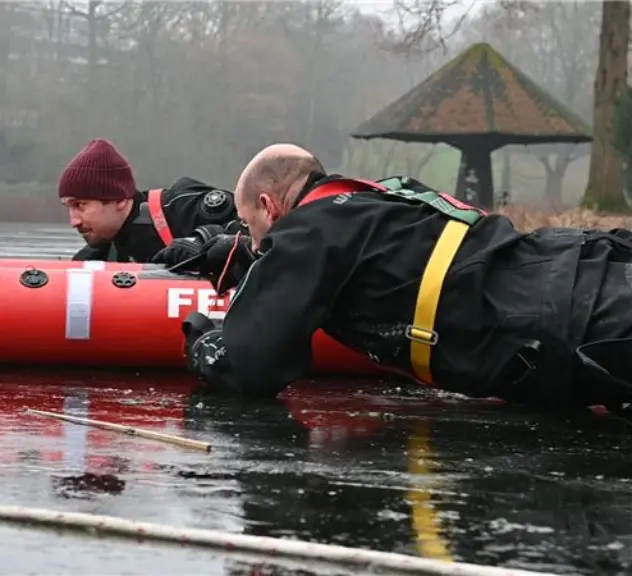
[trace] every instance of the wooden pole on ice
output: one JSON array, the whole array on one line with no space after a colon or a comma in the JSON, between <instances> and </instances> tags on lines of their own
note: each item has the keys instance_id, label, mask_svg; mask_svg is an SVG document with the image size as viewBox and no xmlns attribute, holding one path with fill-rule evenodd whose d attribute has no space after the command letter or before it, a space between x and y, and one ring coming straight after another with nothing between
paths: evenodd
<instances>
[{"instance_id":1,"label":"wooden pole on ice","mask_svg":"<svg viewBox=\"0 0 632 576\"><path fill-rule=\"evenodd\" d=\"M44 411L32 409L27 409L26 412L32 414L55 419L121 433L131 436L158 441L175 445L186 448L190 448L207 452L211 452L211 445L200 441L138 428L134 428L114 423L71 416L55 412Z\"/></svg>"},{"instance_id":2,"label":"wooden pole on ice","mask_svg":"<svg viewBox=\"0 0 632 576\"><path fill-rule=\"evenodd\" d=\"M550 574L429 559L401 554L359 549L342 546L240 534L135 521L109 516L57 511L48 509L0 505L0 520L23 524L33 524L56 528L82 529L92 533L110 533L135 539L155 540L220 549L226 552L244 552L286 558L317 561L317 562L366 568L371 567L406 573L411 573L429 576L555 576Z\"/></svg>"}]
</instances>

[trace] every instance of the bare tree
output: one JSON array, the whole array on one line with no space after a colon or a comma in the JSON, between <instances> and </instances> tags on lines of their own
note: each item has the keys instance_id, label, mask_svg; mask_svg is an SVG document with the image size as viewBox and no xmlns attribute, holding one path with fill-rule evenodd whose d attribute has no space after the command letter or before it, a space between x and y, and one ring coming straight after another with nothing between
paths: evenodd
<instances>
[{"instance_id":1,"label":"bare tree","mask_svg":"<svg viewBox=\"0 0 632 576\"><path fill-rule=\"evenodd\" d=\"M249 156L270 142L282 140L307 144L332 170L339 167L348 135L354 126L406 88L406 73L400 58L376 46L376 33L389 26L377 15L366 16L340 0L309 0L270 2L259 0L219 0L174 2L167 0L32 0L12 3L0 2L0 83L7 96L1 99L0 132L5 139L0 186L4 214L11 215L11 206L31 199L6 190L1 180L41 182L43 199L39 205L44 216L58 204L53 191L62 168L90 138L109 137L132 162L139 187L164 186L184 174L230 188ZM402 147L393 153L392 166L416 169L424 158L409 158ZM368 158L366 163L379 169L380 156ZM25 208L18 213L37 213Z\"/></svg>"},{"instance_id":2,"label":"bare tree","mask_svg":"<svg viewBox=\"0 0 632 576\"><path fill-rule=\"evenodd\" d=\"M384 39L384 46L393 52L406 57L423 55L433 52L438 49L446 50L446 42L456 34L466 20L476 0L465 3L461 0L394 0L393 11L397 21L396 25L389 35ZM463 9L460 15L452 19L449 18L450 11L457 8Z\"/></svg>"},{"instance_id":3,"label":"bare tree","mask_svg":"<svg viewBox=\"0 0 632 576\"><path fill-rule=\"evenodd\" d=\"M101 52L99 44L99 40L106 37L109 26L109 19L124 8L125 3L110 3L110 7L106 10L104 0L89 0L84 9L80 9L75 3L64 2L64 7L74 18L81 19L85 25L87 40L86 50L87 54L86 99L88 103L93 102L97 90L98 72Z\"/></svg>"}]
</instances>

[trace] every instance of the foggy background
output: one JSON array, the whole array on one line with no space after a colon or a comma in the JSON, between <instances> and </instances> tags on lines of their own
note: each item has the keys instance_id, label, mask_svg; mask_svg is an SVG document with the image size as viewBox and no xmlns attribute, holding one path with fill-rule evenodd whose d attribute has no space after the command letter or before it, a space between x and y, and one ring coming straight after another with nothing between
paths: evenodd
<instances>
[{"instance_id":1,"label":"foggy background","mask_svg":"<svg viewBox=\"0 0 632 576\"><path fill-rule=\"evenodd\" d=\"M378 177L403 172L452 193L461 153L445 145L408 144L382 140L364 141L350 139L348 132L475 42L487 42L591 125L593 88L597 63L601 1L542 2L463 0L390 0L362 3L356 0L163 2L41 1L0 2L0 198L3 220L67 222L56 193L56 182L65 165L92 137L109 137L133 165L139 188L167 186L183 175L232 189L243 166L262 146L286 140L310 148L330 171L342 171L352 176ZM509 146L493 153L496 190L510 189L513 200L540 205L575 206L587 183L590 145Z\"/></svg>"}]
</instances>

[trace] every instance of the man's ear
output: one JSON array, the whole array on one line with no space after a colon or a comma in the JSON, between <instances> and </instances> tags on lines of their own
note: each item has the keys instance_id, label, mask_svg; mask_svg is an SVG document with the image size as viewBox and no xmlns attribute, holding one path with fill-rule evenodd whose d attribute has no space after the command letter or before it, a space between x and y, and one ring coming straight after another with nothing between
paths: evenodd
<instances>
[{"instance_id":1,"label":"man's ear","mask_svg":"<svg viewBox=\"0 0 632 576\"><path fill-rule=\"evenodd\" d=\"M114 201L115 205L117 211L123 211L127 205L130 200L128 199L123 199L121 200L116 200Z\"/></svg>"},{"instance_id":2,"label":"man's ear","mask_svg":"<svg viewBox=\"0 0 632 576\"><path fill-rule=\"evenodd\" d=\"M259 203L264 209L269 210L271 206L272 201L270 197L267 193L260 193L257 198L257 199Z\"/></svg>"},{"instance_id":3,"label":"man's ear","mask_svg":"<svg viewBox=\"0 0 632 576\"><path fill-rule=\"evenodd\" d=\"M280 214L279 206L270 195L266 193L259 194L259 200L263 208L268 212L269 216L273 219L277 218Z\"/></svg>"}]
</instances>

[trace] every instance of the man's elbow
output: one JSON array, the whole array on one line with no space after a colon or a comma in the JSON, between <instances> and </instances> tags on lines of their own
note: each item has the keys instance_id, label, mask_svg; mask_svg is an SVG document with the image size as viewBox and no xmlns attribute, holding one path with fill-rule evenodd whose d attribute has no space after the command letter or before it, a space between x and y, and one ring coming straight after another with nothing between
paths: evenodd
<instances>
[{"instance_id":1,"label":"man's elbow","mask_svg":"<svg viewBox=\"0 0 632 576\"><path fill-rule=\"evenodd\" d=\"M228 395L235 395L244 397L263 398L273 398L285 388L286 384L280 382L276 380L263 377L255 377L252 375L239 375L239 371L232 371L218 370L207 366L201 365L195 371L202 379L210 391Z\"/></svg>"},{"instance_id":2,"label":"man's elbow","mask_svg":"<svg viewBox=\"0 0 632 576\"><path fill-rule=\"evenodd\" d=\"M230 360L233 364L233 373L243 395L263 397L274 397L281 392L295 380L305 375L311 364L311 351L309 347L305 350L298 350L294 347L277 346L261 341L256 344L251 343L234 345L229 356Z\"/></svg>"},{"instance_id":3,"label":"man's elbow","mask_svg":"<svg viewBox=\"0 0 632 576\"><path fill-rule=\"evenodd\" d=\"M267 398L274 398L288 386L291 382L276 378L273 374L261 372L257 375L251 373L246 376L242 377L238 380L238 385L242 395L250 397Z\"/></svg>"},{"instance_id":4,"label":"man's elbow","mask_svg":"<svg viewBox=\"0 0 632 576\"><path fill-rule=\"evenodd\" d=\"M217 347L218 343L212 344L202 337L194 346L189 354L190 366L193 372L202 379L209 390L223 394L250 397L272 398L285 388L286 384L274 376L274 371L266 365L265 359L249 357L242 361L235 360L235 356L228 354L225 346Z\"/></svg>"},{"instance_id":5,"label":"man's elbow","mask_svg":"<svg viewBox=\"0 0 632 576\"><path fill-rule=\"evenodd\" d=\"M187 347L187 354L191 370L202 378L209 388L220 392L247 397L273 398L296 379L303 376L311 363L311 350L309 345L303 350L297 350L296 346L288 347L274 345L261 340L247 342L243 341L226 343L224 330L212 329L196 339L192 345Z\"/></svg>"}]
</instances>

